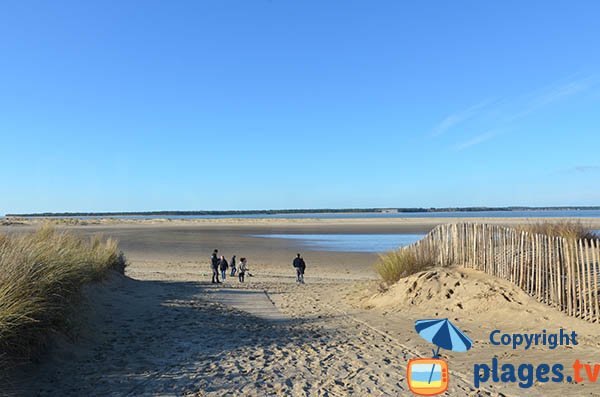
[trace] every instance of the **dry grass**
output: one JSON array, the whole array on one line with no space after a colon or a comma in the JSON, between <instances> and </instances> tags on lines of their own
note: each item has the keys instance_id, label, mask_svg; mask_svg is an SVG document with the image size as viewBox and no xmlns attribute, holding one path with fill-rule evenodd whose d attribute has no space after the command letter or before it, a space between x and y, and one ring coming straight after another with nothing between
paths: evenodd
<instances>
[{"instance_id":1,"label":"dry grass","mask_svg":"<svg viewBox=\"0 0 600 397\"><path fill-rule=\"evenodd\" d=\"M5 364L9 359L18 358L26 359L33 356L45 344L49 330L64 328L68 308L76 301L82 285L103 278L111 269L123 272L126 264L124 256L118 250L116 240L96 238L86 239L64 232L58 232L48 226L44 226L34 233L22 235L0 235L0 358Z\"/></svg>"},{"instance_id":2,"label":"dry grass","mask_svg":"<svg viewBox=\"0 0 600 397\"><path fill-rule=\"evenodd\" d=\"M396 282L402 278L429 268L435 266L435 261L431 258L425 258L417 257L414 252L404 249L398 250L379 255L379 260L375 265L375 269L386 283L391 284Z\"/></svg>"},{"instance_id":3,"label":"dry grass","mask_svg":"<svg viewBox=\"0 0 600 397\"><path fill-rule=\"evenodd\" d=\"M518 227L518 230L536 234L542 234L554 237L559 237L576 240L579 239L596 239L600 238L597 234L592 231L590 227L588 227L579 221L565 220L566 221L552 222L541 222L522 225Z\"/></svg>"},{"instance_id":4,"label":"dry grass","mask_svg":"<svg viewBox=\"0 0 600 397\"><path fill-rule=\"evenodd\" d=\"M421 257L417 257L413 250L407 249L401 249L380 255L379 260L375 265L375 269L387 285L392 284L403 278L415 273L425 270L436 265L434 258ZM600 237L589 227L579 221L567 220L555 222L540 222L515 226L518 231L523 231L536 234L542 234L554 237L559 237L576 240L579 239L600 239Z\"/></svg>"}]
</instances>

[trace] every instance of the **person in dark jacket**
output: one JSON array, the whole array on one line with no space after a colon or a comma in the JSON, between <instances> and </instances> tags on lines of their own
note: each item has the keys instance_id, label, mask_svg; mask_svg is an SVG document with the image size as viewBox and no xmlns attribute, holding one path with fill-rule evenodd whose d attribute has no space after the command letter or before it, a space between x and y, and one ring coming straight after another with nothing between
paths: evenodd
<instances>
[{"instance_id":1,"label":"person in dark jacket","mask_svg":"<svg viewBox=\"0 0 600 397\"><path fill-rule=\"evenodd\" d=\"M231 259L230 266L231 264L231 271L230 275L231 277L235 276L237 270L236 265L236 255L233 255Z\"/></svg>"},{"instance_id":2,"label":"person in dark jacket","mask_svg":"<svg viewBox=\"0 0 600 397\"><path fill-rule=\"evenodd\" d=\"M219 267L221 272L222 280L223 281L225 281L226 277L227 270L229 267L229 265L224 256L221 256L221 257L219 261Z\"/></svg>"},{"instance_id":3,"label":"person in dark jacket","mask_svg":"<svg viewBox=\"0 0 600 397\"><path fill-rule=\"evenodd\" d=\"M294 258L293 262L293 266L296 270L297 277L296 282L300 284L304 284L304 274L306 266L304 259L301 257L300 253L298 253L296 258Z\"/></svg>"},{"instance_id":4,"label":"person in dark jacket","mask_svg":"<svg viewBox=\"0 0 600 397\"><path fill-rule=\"evenodd\" d=\"M215 249L210 259L211 261L212 279L212 283L220 283L219 278L219 259L217 255L218 253L218 249Z\"/></svg>"}]
</instances>

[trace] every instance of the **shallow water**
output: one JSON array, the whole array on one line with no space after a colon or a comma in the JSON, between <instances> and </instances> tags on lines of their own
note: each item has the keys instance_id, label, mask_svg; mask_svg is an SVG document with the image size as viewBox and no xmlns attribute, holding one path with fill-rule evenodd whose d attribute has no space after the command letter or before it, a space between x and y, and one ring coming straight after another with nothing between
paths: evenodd
<instances>
[{"instance_id":1,"label":"shallow water","mask_svg":"<svg viewBox=\"0 0 600 397\"><path fill-rule=\"evenodd\" d=\"M308 250L323 251L354 252L366 252L373 253L389 251L411 244L422 238L425 234L267 234L265 235L254 235L254 237L289 239L300 240L301 244Z\"/></svg>"}]
</instances>

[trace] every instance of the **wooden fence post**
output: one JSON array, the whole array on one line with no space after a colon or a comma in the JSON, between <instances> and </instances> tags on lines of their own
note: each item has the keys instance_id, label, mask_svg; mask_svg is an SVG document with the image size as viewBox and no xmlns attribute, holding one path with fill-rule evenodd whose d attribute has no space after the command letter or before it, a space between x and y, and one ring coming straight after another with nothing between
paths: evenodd
<instances>
[{"instance_id":1,"label":"wooden fence post","mask_svg":"<svg viewBox=\"0 0 600 397\"><path fill-rule=\"evenodd\" d=\"M572 316L574 315L573 304L573 290L572 286L573 280L573 276L571 256L571 251L569 245L569 241L564 238L562 238L563 245L565 256L566 271L567 277L566 276L567 303L568 315Z\"/></svg>"},{"instance_id":2,"label":"wooden fence post","mask_svg":"<svg viewBox=\"0 0 600 397\"><path fill-rule=\"evenodd\" d=\"M419 260L429 259L442 266L457 264L475 269L510 281L538 300L556 308L574 317L600 323L600 240L575 240L525 232L497 225L478 224L473 222L464 222L457 224L446 223L436 226L426 237L405 248L411 250Z\"/></svg>"},{"instance_id":3,"label":"wooden fence post","mask_svg":"<svg viewBox=\"0 0 600 397\"><path fill-rule=\"evenodd\" d=\"M591 249L592 253L592 258L593 280L593 285L595 312L595 320L597 323L600 322L599 296L598 285L598 267L600 264L597 262L600 258L598 250L600 243L598 240L591 240L592 245Z\"/></svg>"},{"instance_id":4,"label":"wooden fence post","mask_svg":"<svg viewBox=\"0 0 600 397\"><path fill-rule=\"evenodd\" d=\"M595 308L593 302L592 284L591 275L591 262L590 257L591 245L589 240L584 239L583 242L585 254L585 268L584 272L587 283L586 287L587 291L588 307L588 320L592 321L595 316L594 312Z\"/></svg>"}]
</instances>

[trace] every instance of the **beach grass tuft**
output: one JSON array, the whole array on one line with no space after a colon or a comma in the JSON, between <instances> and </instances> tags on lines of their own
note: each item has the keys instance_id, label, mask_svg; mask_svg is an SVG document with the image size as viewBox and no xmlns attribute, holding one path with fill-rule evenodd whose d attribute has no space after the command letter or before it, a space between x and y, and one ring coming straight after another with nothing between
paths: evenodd
<instances>
[{"instance_id":1,"label":"beach grass tuft","mask_svg":"<svg viewBox=\"0 0 600 397\"><path fill-rule=\"evenodd\" d=\"M592 229L581 222L576 220L565 220L556 222L545 221L528 224L524 224L517 227L518 231L525 231L529 233L547 235L551 237L559 237L576 240L579 239L584 239L591 240L600 238Z\"/></svg>"},{"instance_id":2,"label":"beach grass tuft","mask_svg":"<svg viewBox=\"0 0 600 397\"><path fill-rule=\"evenodd\" d=\"M116 240L97 237L85 238L76 236L68 232L60 232L47 225L32 233L13 235L0 235L0 362L6 366L12 359L28 359L34 357L44 345L51 330L57 330L66 327L68 309L76 303L81 288L84 284L101 279L113 270L123 273L126 265L125 257L119 252Z\"/></svg>"},{"instance_id":3,"label":"beach grass tuft","mask_svg":"<svg viewBox=\"0 0 600 397\"><path fill-rule=\"evenodd\" d=\"M389 284L393 284L402 278L427 269L436 265L433 258L423 257L418 257L414 252L403 249L398 250L379 255L379 259L375 265L375 269L384 281Z\"/></svg>"}]
</instances>

